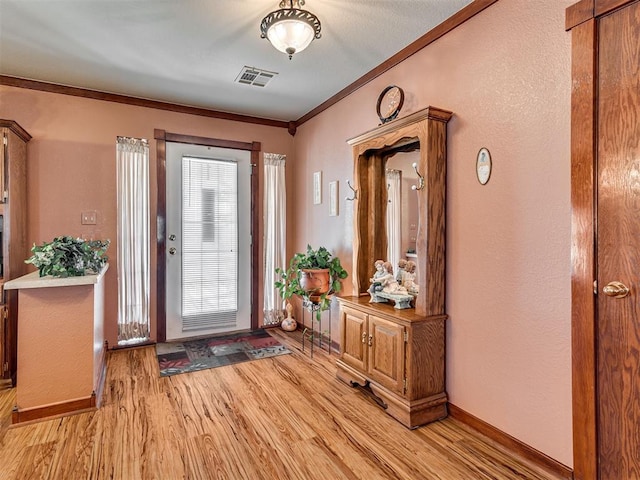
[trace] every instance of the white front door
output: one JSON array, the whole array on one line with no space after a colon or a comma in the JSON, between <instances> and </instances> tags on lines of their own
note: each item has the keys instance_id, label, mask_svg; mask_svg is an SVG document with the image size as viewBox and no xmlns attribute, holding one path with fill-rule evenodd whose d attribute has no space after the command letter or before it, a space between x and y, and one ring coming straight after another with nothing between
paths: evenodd
<instances>
[{"instance_id":1,"label":"white front door","mask_svg":"<svg viewBox=\"0 0 640 480\"><path fill-rule=\"evenodd\" d=\"M251 269L251 152L240 150L166 142L166 233L166 340L172 340L251 329L251 291L250 287Z\"/></svg>"}]
</instances>

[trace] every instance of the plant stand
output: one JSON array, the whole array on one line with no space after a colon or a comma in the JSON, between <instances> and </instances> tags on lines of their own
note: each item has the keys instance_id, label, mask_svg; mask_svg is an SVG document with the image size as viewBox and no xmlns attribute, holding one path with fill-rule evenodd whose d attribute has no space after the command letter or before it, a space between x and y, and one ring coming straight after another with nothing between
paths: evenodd
<instances>
[{"instance_id":1,"label":"plant stand","mask_svg":"<svg viewBox=\"0 0 640 480\"><path fill-rule=\"evenodd\" d=\"M307 297L303 297L302 328L303 326L302 337L302 351L305 352L305 344L308 340L310 344L310 357L313 358L314 342L316 334L317 336L317 344L318 348L323 349L323 337L324 337L322 329L323 319L321 313L320 320L316 319L317 314L320 310L320 304L311 300ZM328 312L329 327L328 330L327 352L331 355L331 310L329 307ZM306 327L305 320L305 311L309 312L311 317L311 327ZM319 329L317 333L314 329L314 322L317 321Z\"/></svg>"}]
</instances>

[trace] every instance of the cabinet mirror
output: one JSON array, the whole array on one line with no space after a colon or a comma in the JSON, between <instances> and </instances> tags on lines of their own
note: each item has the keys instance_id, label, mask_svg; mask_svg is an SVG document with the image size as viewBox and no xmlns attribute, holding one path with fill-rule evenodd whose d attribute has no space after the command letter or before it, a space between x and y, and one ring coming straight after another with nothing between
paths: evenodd
<instances>
[{"instance_id":1,"label":"cabinet mirror","mask_svg":"<svg viewBox=\"0 0 640 480\"><path fill-rule=\"evenodd\" d=\"M358 192L354 205L353 285L354 295L367 295L376 259L389 260L389 244L396 236L390 236L387 227L387 212L389 204L387 169L392 169L396 162L413 164L424 179L423 183L414 181L420 189L402 188L415 197L415 217L414 228L416 264L419 275L419 291L415 299L415 307L417 315L436 315L444 312L445 190L446 166L446 125L452 113L431 106L410 115L382 125L347 142L353 147L354 169L354 186ZM413 236L408 230L408 240ZM406 228L411 228L411 220Z\"/></svg>"},{"instance_id":2,"label":"cabinet mirror","mask_svg":"<svg viewBox=\"0 0 640 480\"><path fill-rule=\"evenodd\" d=\"M413 165L419 163L419 144L414 142L415 150L407 151L396 151L386 157L385 166L385 186L387 198L386 207L386 219L387 253L385 257L393 266L395 275L397 271L400 260L412 261L417 265L416 245L418 220L418 206L416 188L419 184L419 178ZM417 269L415 283L419 286L419 269Z\"/></svg>"}]
</instances>

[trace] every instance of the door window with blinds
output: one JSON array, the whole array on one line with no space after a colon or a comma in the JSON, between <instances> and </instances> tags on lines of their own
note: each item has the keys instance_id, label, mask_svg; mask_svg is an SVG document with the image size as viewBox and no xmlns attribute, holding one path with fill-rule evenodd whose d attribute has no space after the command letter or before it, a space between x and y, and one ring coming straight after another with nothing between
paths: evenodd
<instances>
[{"instance_id":1,"label":"door window with blinds","mask_svg":"<svg viewBox=\"0 0 640 480\"><path fill-rule=\"evenodd\" d=\"M251 283L251 155L250 151L200 145L167 142L166 149L166 290L166 340L176 340L251 329L251 289L245 287Z\"/></svg>"},{"instance_id":2,"label":"door window with blinds","mask_svg":"<svg viewBox=\"0 0 640 480\"><path fill-rule=\"evenodd\" d=\"M184 156L182 162L182 312L184 331L213 327L235 326L238 306L238 166L234 161Z\"/></svg>"}]
</instances>

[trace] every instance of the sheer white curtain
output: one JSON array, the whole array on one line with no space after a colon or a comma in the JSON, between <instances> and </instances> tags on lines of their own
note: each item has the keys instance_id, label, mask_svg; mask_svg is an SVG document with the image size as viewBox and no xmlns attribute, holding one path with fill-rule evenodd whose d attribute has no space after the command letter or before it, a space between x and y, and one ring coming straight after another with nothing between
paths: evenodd
<instances>
[{"instance_id":1,"label":"sheer white curtain","mask_svg":"<svg viewBox=\"0 0 640 480\"><path fill-rule=\"evenodd\" d=\"M147 140L124 137L117 137L117 170L118 252L117 256L118 284L118 345L128 345L144 342L150 338L150 316L149 312L150 294L149 213L149 148Z\"/></svg>"},{"instance_id":2,"label":"sheer white curtain","mask_svg":"<svg viewBox=\"0 0 640 480\"><path fill-rule=\"evenodd\" d=\"M387 194L388 199L386 225L388 241L387 256L387 260L392 264L395 274L398 267L398 263L401 257L401 228L402 230L401 216L402 212L401 207L401 172L398 170L386 170Z\"/></svg>"},{"instance_id":3,"label":"sheer white curtain","mask_svg":"<svg viewBox=\"0 0 640 480\"><path fill-rule=\"evenodd\" d=\"M285 155L269 153L264 153L264 246L264 325L278 325L284 317L283 302L275 286L275 282L278 278L275 272L276 267L286 269L286 214Z\"/></svg>"}]
</instances>

